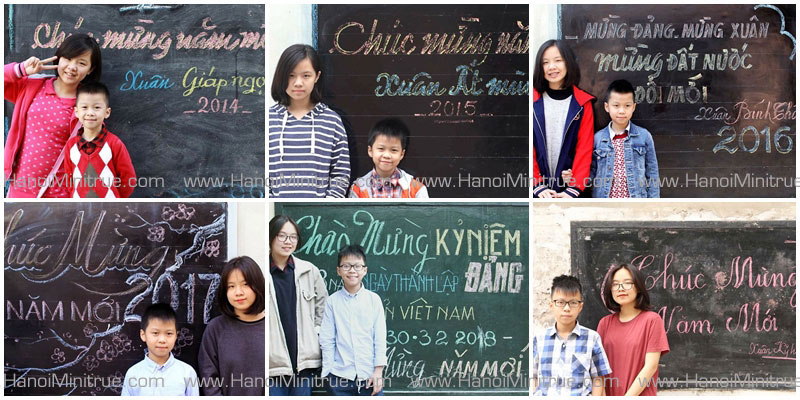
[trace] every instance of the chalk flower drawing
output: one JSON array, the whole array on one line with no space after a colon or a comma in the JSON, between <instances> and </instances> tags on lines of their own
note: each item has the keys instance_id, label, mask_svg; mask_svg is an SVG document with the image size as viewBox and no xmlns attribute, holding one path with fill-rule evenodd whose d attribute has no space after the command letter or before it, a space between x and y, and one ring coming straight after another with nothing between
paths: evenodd
<instances>
[{"instance_id":1,"label":"chalk flower drawing","mask_svg":"<svg viewBox=\"0 0 800 400\"><path fill-rule=\"evenodd\" d=\"M163 227L159 226L152 226L148 228L149 233L147 237L147 239L153 242L163 242L164 240L164 235L165 231Z\"/></svg>"},{"instance_id":2,"label":"chalk flower drawing","mask_svg":"<svg viewBox=\"0 0 800 400\"><path fill-rule=\"evenodd\" d=\"M55 363L61 363L65 361L65 353L58 347L54 349L53 353L50 358Z\"/></svg>"},{"instance_id":3,"label":"chalk flower drawing","mask_svg":"<svg viewBox=\"0 0 800 400\"><path fill-rule=\"evenodd\" d=\"M212 258L218 256L220 252L220 244L219 240L214 240L210 241L206 241L204 249L203 252L207 257Z\"/></svg>"}]
</instances>

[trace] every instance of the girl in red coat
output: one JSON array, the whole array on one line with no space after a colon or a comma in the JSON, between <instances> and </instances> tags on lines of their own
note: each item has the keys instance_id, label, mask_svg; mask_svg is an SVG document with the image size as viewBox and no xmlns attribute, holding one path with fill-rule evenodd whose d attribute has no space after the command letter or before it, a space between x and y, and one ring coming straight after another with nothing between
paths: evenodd
<instances>
[{"instance_id":1,"label":"girl in red coat","mask_svg":"<svg viewBox=\"0 0 800 400\"><path fill-rule=\"evenodd\" d=\"M4 151L4 171L6 180L12 179L7 197L69 197L69 192L63 176L56 176L61 170L65 145L69 137L77 132L78 121L74 114L76 92L79 84L84 81L98 81L101 76L101 55L97 41L85 34L73 34L65 39L56 51L53 57L42 59L31 57L23 62L7 64L4 68L4 98L14 104L14 110ZM56 76L34 75L48 70L56 71Z\"/></svg>"},{"instance_id":2,"label":"girl in red coat","mask_svg":"<svg viewBox=\"0 0 800 400\"><path fill-rule=\"evenodd\" d=\"M578 88L580 73L574 53L562 40L548 40L538 50L534 67L533 82L534 89L533 96L533 196L541 198L572 198L580 196L587 185L590 170L594 131L594 120L592 106L594 97Z\"/></svg>"}]
</instances>

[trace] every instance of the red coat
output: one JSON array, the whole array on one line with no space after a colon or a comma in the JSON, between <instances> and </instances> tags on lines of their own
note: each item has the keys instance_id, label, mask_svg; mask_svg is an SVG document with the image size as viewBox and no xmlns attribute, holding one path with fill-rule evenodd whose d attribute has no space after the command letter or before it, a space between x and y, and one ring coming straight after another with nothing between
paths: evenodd
<instances>
[{"instance_id":1,"label":"red coat","mask_svg":"<svg viewBox=\"0 0 800 400\"><path fill-rule=\"evenodd\" d=\"M47 80L56 78L48 77L19 76L15 70L17 63L13 63L4 65L4 99L14 103L14 109L4 149L4 166L5 180L9 179L18 166L15 165L24 140L27 115L29 109L36 95ZM70 120L69 132L72 132L79 123L74 114Z\"/></svg>"},{"instance_id":2,"label":"red coat","mask_svg":"<svg viewBox=\"0 0 800 400\"><path fill-rule=\"evenodd\" d=\"M589 177L592 156L594 131L594 119L592 103L596 98L574 85L572 99L568 116L579 123L569 124L564 135L563 143L573 145L567 148L562 148L557 166L548 166L545 152L537 153L537 146L543 147L546 134L543 130L544 124L543 101L539 92L534 89L533 94L534 109L533 140L533 193L535 198L542 190L551 189L566 193L573 197L578 197L585 188ZM572 169L573 179L570 185L560 181L562 170Z\"/></svg>"}]
</instances>

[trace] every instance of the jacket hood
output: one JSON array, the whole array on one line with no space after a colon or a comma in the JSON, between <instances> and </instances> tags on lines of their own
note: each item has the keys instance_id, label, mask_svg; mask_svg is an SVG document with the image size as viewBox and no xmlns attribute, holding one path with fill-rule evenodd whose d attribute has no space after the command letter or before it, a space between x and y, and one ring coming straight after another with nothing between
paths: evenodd
<instances>
[{"instance_id":1,"label":"jacket hood","mask_svg":"<svg viewBox=\"0 0 800 400\"><path fill-rule=\"evenodd\" d=\"M584 91L576 86L573 86L573 96L578 104L582 107L587 105L588 103L597 100L594 96ZM540 100L542 96L536 89L533 89L533 101L535 102Z\"/></svg>"}]
</instances>

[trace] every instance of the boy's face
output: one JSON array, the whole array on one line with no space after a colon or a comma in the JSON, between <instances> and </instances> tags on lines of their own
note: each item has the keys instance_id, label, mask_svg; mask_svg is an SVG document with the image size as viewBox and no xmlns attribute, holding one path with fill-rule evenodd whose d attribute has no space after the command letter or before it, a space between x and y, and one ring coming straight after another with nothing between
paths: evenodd
<instances>
[{"instance_id":1,"label":"boy's face","mask_svg":"<svg viewBox=\"0 0 800 400\"><path fill-rule=\"evenodd\" d=\"M111 109L109 108L104 94L100 93L82 93L76 98L75 115L86 129L92 130L96 130L100 128L104 120L110 116Z\"/></svg>"},{"instance_id":2,"label":"boy's face","mask_svg":"<svg viewBox=\"0 0 800 400\"><path fill-rule=\"evenodd\" d=\"M556 289L551 298L550 308L557 321L560 325L570 325L575 322L583 306L581 295L577 292L571 293ZM556 302L565 302L565 304L560 307L556 305ZM569 302L581 302L574 306L570 306Z\"/></svg>"},{"instance_id":3,"label":"boy's face","mask_svg":"<svg viewBox=\"0 0 800 400\"><path fill-rule=\"evenodd\" d=\"M368 154L372 159L376 170L379 175L384 178L389 177L397 167L399 163L404 157L405 151L402 147L402 143L399 138L391 137L379 134L375 138L374 143L368 147Z\"/></svg>"},{"instance_id":4,"label":"boy's face","mask_svg":"<svg viewBox=\"0 0 800 400\"><path fill-rule=\"evenodd\" d=\"M604 103L605 108L615 125L619 127L627 126L635 110L636 106L633 93L620 94L612 91L609 96L608 101Z\"/></svg>"},{"instance_id":5,"label":"boy's face","mask_svg":"<svg viewBox=\"0 0 800 400\"><path fill-rule=\"evenodd\" d=\"M342 258L337 269L337 273L342 279L346 287L351 288L355 288L360 287L363 277L367 274L367 269L364 259L358 256L349 255Z\"/></svg>"},{"instance_id":6,"label":"boy's face","mask_svg":"<svg viewBox=\"0 0 800 400\"><path fill-rule=\"evenodd\" d=\"M172 320L165 320L154 318L149 321L145 330L140 330L140 338L146 343L151 359L160 362L165 362L169 357L169 355L175 344L177 338L176 329L176 321Z\"/></svg>"}]
</instances>

